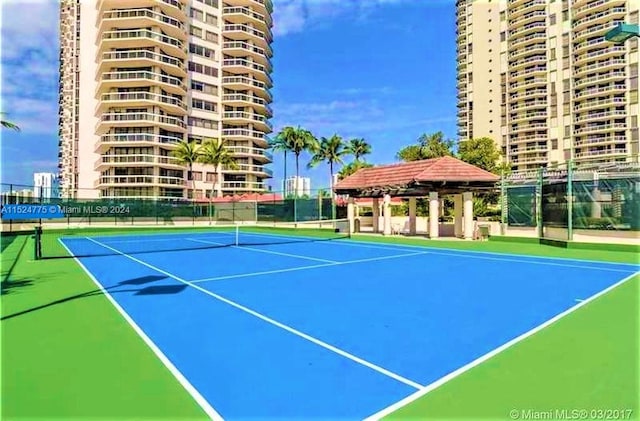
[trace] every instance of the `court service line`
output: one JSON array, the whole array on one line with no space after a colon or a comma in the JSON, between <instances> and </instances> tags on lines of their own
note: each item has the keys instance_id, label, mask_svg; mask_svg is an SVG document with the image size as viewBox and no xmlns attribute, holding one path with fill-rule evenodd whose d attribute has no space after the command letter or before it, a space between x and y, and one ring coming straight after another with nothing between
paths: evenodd
<instances>
[{"instance_id":1,"label":"court service line","mask_svg":"<svg viewBox=\"0 0 640 421\"><path fill-rule=\"evenodd\" d=\"M193 280L189 282L196 283L239 278L256 276L288 272L298 271L317 268L343 265L350 264L369 262L392 259L428 254L430 252L416 252L414 253L409 253L405 254L361 259L356 260L322 264L289 268L258 272L254 272L241 274L223 276Z\"/></svg>"},{"instance_id":2,"label":"court service line","mask_svg":"<svg viewBox=\"0 0 640 421\"><path fill-rule=\"evenodd\" d=\"M318 258L307 256L300 255L281 252L263 249L258 249L250 247L244 246L236 246L234 245L230 247L246 250L263 253L303 259L322 262L327 263L338 263L338 261ZM226 245L225 243L221 243L212 241L196 239L192 238L186 238L186 240L205 244L216 245Z\"/></svg>"},{"instance_id":3,"label":"court service line","mask_svg":"<svg viewBox=\"0 0 640 421\"><path fill-rule=\"evenodd\" d=\"M60 242L70 255L99 289L126 321L140 337L170 372L198 404L212 421L223 421L224 419L208 402L169 359L124 309L103 286L79 259L74 255L63 241L59 238Z\"/></svg>"},{"instance_id":4,"label":"court service line","mask_svg":"<svg viewBox=\"0 0 640 421\"><path fill-rule=\"evenodd\" d=\"M628 281L640 273L640 270L630 275L601 291L586 299L579 302L573 306L536 327L524 333L469 363L435 381L403 399L364 419L364 421L376 421L381 419L407 405L462 374L466 372L529 337L544 329L589 303L606 294Z\"/></svg>"},{"instance_id":5,"label":"court service line","mask_svg":"<svg viewBox=\"0 0 640 421\"><path fill-rule=\"evenodd\" d=\"M197 285L127 254L93 239L86 237L89 240L116 253L132 260L157 272L165 275L216 299L246 313L251 315L308 341L364 366L404 384L419 390L423 388L424 386L359 357L316 338L249 308L233 301L213 292L207 290Z\"/></svg>"},{"instance_id":6,"label":"court service line","mask_svg":"<svg viewBox=\"0 0 640 421\"><path fill-rule=\"evenodd\" d=\"M386 246L372 245L366 242L345 239L345 240L337 240L331 244L355 247L392 250L427 249L430 254L439 255L462 257L490 260L534 264L567 267L627 273L631 273L633 269L622 269L565 263L555 263L559 260L570 262L580 262L580 260L549 257L543 256L525 256L513 254L488 252L472 250L459 250L444 248L436 248L427 246L405 245ZM629 263L619 263L585 260L585 262L607 265L634 265ZM252 236L256 237L265 236L275 236L289 238L296 238L275 234L252 234L244 233L243 236ZM483 256L480 254L487 254L495 256L509 256L517 258ZM553 260L549 261L530 260L522 259L523 257L533 259ZM450 253L445 251L451 251Z\"/></svg>"}]
</instances>

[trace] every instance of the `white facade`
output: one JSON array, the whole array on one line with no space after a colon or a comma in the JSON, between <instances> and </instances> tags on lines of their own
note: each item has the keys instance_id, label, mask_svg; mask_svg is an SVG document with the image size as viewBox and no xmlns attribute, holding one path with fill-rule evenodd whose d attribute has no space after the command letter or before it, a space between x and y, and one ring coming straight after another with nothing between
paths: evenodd
<instances>
[{"instance_id":1,"label":"white facade","mask_svg":"<svg viewBox=\"0 0 640 421\"><path fill-rule=\"evenodd\" d=\"M311 183L310 178L306 177L291 177L284 180L284 185L285 197L291 195L302 196L306 195L311 196Z\"/></svg>"},{"instance_id":2,"label":"white facade","mask_svg":"<svg viewBox=\"0 0 640 421\"><path fill-rule=\"evenodd\" d=\"M60 196L59 195L58 175L54 173L50 173L44 172L42 173L34 173L34 183L33 198L40 198L49 199Z\"/></svg>"}]
</instances>

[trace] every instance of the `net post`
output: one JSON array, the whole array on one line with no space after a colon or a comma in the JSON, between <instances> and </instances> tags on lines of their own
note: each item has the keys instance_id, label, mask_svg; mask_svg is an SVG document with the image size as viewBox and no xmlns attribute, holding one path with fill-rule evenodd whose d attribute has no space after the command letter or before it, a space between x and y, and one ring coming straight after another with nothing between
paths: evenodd
<instances>
[{"instance_id":1,"label":"net post","mask_svg":"<svg viewBox=\"0 0 640 421\"><path fill-rule=\"evenodd\" d=\"M568 241L573 241L573 160L569 159L567 163L568 167L567 172L567 237Z\"/></svg>"},{"instance_id":2,"label":"net post","mask_svg":"<svg viewBox=\"0 0 640 421\"><path fill-rule=\"evenodd\" d=\"M42 255L41 244L42 227L43 226L39 225L35 227L34 240L34 260L40 260Z\"/></svg>"}]
</instances>

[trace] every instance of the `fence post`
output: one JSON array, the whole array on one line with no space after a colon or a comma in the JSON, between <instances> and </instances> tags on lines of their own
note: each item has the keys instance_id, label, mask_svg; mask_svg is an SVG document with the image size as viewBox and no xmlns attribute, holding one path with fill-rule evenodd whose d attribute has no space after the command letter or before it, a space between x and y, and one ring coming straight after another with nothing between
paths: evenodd
<instances>
[{"instance_id":1,"label":"fence post","mask_svg":"<svg viewBox=\"0 0 640 421\"><path fill-rule=\"evenodd\" d=\"M543 238L544 234L543 223L542 200L543 195L543 191L544 168L539 166L538 173L536 191L536 221L538 233L538 238Z\"/></svg>"},{"instance_id":2,"label":"fence post","mask_svg":"<svg viewBox=\"0 0 640 421\"><path fill-rule=\"evenodd\" d=\"M567 233L568 241L573 241L573 161L571 158L567 163L568 167L567 174Z\"/></svg>"}]
</instances>

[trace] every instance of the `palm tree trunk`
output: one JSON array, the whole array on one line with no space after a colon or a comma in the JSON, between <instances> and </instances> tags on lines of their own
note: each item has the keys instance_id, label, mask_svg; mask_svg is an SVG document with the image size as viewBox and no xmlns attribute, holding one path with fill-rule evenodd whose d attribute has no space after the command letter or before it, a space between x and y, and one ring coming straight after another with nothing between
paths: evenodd
<instances>
[{"instance_id":1,"label":"palm tree trunk","mask_svg":"<svg viewBox=\"0 0 640 421\"><path fill-rule=\"evenodd\" d=\"M297 192L298 183L299 175L299 153L296 153L296 177L294 180L294 222L297 223Z\"/></svg>"},{"instance_id":2,"label":"palm tree trunk","mask_svg":"<svg viewBox=\"0 0 640 421\"><path fill-rule=\"evenodd\" d=\"M287 173L287 152L288 151L284 150L284 172L283 183L282 187L285 191L284 193L286 194L286 190L285 185L286 187Z\"/></svg>"},{"instance_id":3,"label":"palm tree trunk","mask_svg":"<svg viewBox=\"0 0 640 421\"><path fill-rule=\"evenodd\" d=\"M330 169L330 192L331 206L332 218L330 219L335 220L336 218L336 212L334 199L333 184L334 179L333 174L333 161L329 161Z\"/></svg>"}]
</instances>

